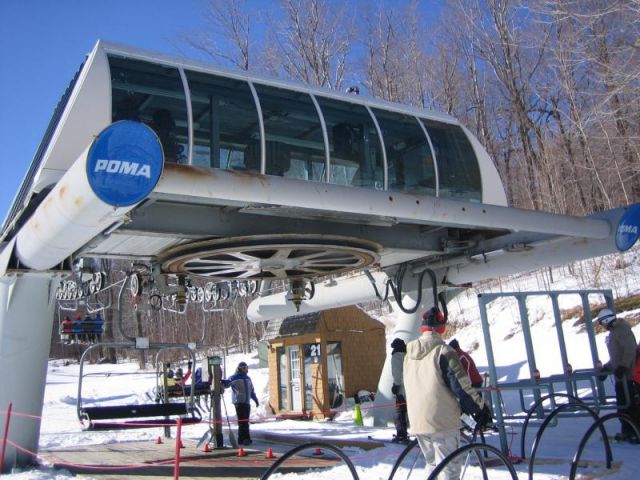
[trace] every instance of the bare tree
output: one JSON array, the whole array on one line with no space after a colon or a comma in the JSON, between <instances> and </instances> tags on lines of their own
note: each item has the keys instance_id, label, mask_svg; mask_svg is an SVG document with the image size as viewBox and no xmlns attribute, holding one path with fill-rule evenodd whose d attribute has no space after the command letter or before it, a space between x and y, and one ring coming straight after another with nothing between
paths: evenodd
<instances>
[{"instance_id":1,"label":"bare tree","mask_svg":"<svg viewBox=\"0 0 640 480\"><path fill-rule=\"evenodd\" d=\"M256 39L253 32L254 18L248 0L206 0L203 18L208 27L206 33L182 35L183 39L192 47L206 54L217 62L225 63L245 71L254 68L253 61L254 54L253 46Z\"/></svg>"},{"instance_id":2,"label":"bare tree","mask_svg":"<svg viewBox=\"0 0 640 480\"><path fill-rule=\"evenodd\" d=\"M400 74L398 70L400 45L397 30L397 26L394 21L394 13L392 9L386 12L380 9L374 17L368 19L367 44L367 86L372 95L390 101L400 101Z\"/></svg>"},{"instance_id":3,"label":"bare tree","mask_svg":"<svg viewBox=\"0 0 640 480\"><path fill-rule=\"evenodd\" d=\"M269 31L269 45L266 50L266 58L271 72L276 75L298 80L308 84L328 87L334 89L341 89L344 84L347 66L347 60L351 52L354 33L351 15L347 5L337 1L327 0L280 0L284 15L275 19L273 29Z\"/></svg>"},{"instance_id":4,"label":"bare tree","mask_svg":"<svg viewBox=\"0 0 640 480\"><path fill-rule=\"evenodd\" d=\"M557 90L550 103L560 130L560 137L565 146L567 158L579 187L579 198L587 211L606 209L616 205L632 202L639 197L638 182L640 168L638 152L638 110L637 91L639 74L636 43L639 17L638 2L620 1L605 2L597 1L583 2L555 0L544 2L540 9L554 28L556 40L553 47L553 58L549 78L550 83L555 80Z\"/></svg>"},{"instance_id":5,"label":"bare tree","mask_svg":"<svg viewBox=\"0 0 640 480\"><path fill-rule=\"evenodd\" d=\"M365 39L365 51L360 62L365 84L371 95L390 101L400 102L421 107L434 106L433 78L437 76L434 71L439 65L431 62L425 52L428 45L428 39L420 12L418 1L412 0L405 5L401 4L385 9L382 4L376 9L368 9L363 12L365 23L358 36Z\"/></svg>"}]
</instances>

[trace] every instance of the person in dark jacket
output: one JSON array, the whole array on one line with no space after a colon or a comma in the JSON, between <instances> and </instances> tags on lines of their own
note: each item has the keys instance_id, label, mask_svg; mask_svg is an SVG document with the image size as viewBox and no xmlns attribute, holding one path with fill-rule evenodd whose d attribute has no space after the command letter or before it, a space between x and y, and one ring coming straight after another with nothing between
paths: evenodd
<instances>
[{"instance_id":1,"label":"person in dark jacket","mask_svg":"<svg viewBox=\"0 0 640 480\"><path fill-rule=\"evenodd\" d=\"M94 329L93 333L97 342L100 342L101 340L104 329L104 320L100 312L97 312L93 323Z\"/></svg>"},{"instance_id":2,"label":"person in dark jacket","mask_svg":"<svg viewBox=\"0 0 640 480\"><path fill-rule=\"evenodd\" d=\"M250 399L255 402L256 407L260 406L251 380L247 373L249 368L245 362L239 362L236 373L227 379L222 379L222 384L224 388L232 387L232 401L236 410L238 425L238 443L249 446L252 442L250 435L249 420L251 409Z\"/></svg>"},{"instance_id":3,"label":"person in dark jacket","mask_svg":"<svg viewBox=\"0 0 640 480\"><path fill-rule=\"evenodd\" d=\"M606 328L609 333L606 339L606 344L610 359L603 367L603 374L613 372L615 379L615 385L616 401L619 412L629 415L637 424L640 420L640 407L635 404L634 391L632 376L636 361L636 355L637 345L635 337L629 325L625 320L616 317L615 313L609 309L605 308L597 315L597 320L600 325ZM621 432L615 436L620 440L636 444L640 442L631 425L621 420ZM625 393L625 386L629 396L629 405Z\"/></svg>"},{"instance_id":4,"label":"person in dark jacket","mask_svg":"<svg viewBox=\"0 0 640 480\"><path fill-rule=\"evenodd\" d=\"M82 339L82 318L81 314L78 314L74 320L72 322L72 340L75 342L80 342Z\"/></svg>"},{"instance_id":5,"label":"person in dark jacket","mask_svg":"<svg viewBox=\"0 0 640 480\"><path fill-rule=\"evenodd\" d=\"M403 381L403 364L406 352L406 344L401 338L395 338L391 344L392 349L391 358L391 364L393 384L391 390L392 393L395 397L395 405L396 409L394 422L396 430L396 434L394 435L393 442L405 442L408 440L407 431L407 409Z\"/></svg>"}]
</instances>

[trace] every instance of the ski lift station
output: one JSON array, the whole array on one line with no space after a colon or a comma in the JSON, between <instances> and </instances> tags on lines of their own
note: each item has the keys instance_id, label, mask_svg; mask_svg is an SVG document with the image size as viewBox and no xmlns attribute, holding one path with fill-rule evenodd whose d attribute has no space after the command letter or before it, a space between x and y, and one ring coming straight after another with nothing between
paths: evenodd
<instances>
[{"instance_id":1,"label":"ski lift station","mask_svg":"<svg viewBox=\"0 0 640 480\"><path fill-rule=\"evenodd\" d=\"M366 97L305 86L99 41L81 66L60 101L2 227L0 258L0 360L8 388L0 389L0 408L18 404L22 413L41 415L53 315L61 302L74 302L87 308L107 308L95 299L109 286L103 259L129 260L125 291L156 308L181 312L191 303L210 305L230 288L254 291L274 280L286 281L287 293L255 297L247 313L252 322L287 317L368 301L388 292L397 319L394 334L408 340L418 335L419 312L437 303L446 309L446 302L474 281L626 250L638 240L639 204L580 218L508 207L498 171L477 139L453 117ZM9 438L14 443L37 452L39 424L31 419L13 418ZM30 458L9 444L5 466L29 464ZM388 398L391 381L386 364L377 389ZM127 346L142 348L153 347L133 336Z\"/></svg>"}]
</instances>

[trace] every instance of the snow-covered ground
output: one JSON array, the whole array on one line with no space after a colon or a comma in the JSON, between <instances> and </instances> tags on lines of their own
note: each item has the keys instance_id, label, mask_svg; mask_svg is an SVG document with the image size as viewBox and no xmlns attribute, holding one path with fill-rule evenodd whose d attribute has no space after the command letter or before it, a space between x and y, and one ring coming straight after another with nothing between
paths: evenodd
<instances>
[{"instance_id":1,"label":"snow-covered ground","mask_svg":"<svg viewBox=\"0 0 640 480\"><path fill-rule=\"evenodd\" d=\"M146 440L151 441L161 435L160 428L106 432L84 432L76 418L78 364L56 360L49 363L40 444L40 450L52 450L72 446ZM268 395L268 373L266 368L259 368L257 354L247 356L236 354L226 358L227 372L231 373L240 360L246 360L260 400L260 407L252 409L254 448L265 450L269 445L260 442L261 434L277 434L318 439L329 442L333 439L389 439L394 432L393 428L356 427L350 410L338 415L333 421L319 422L276 420L266 410ZM98 405L148 403L147 393L155 386L155 370L139 371L133 362L114 365L88 365L85 371L90 373L83 383L83 397L86 405ZM530 291L543 289L610 288L617 297L640 293L640 268L637 249L627 256L626 268L601 273L598 286L583 280L587 277L574 270L574 275L560 275L560 270L554 270L555 283L540 273L484 287L493 291ZM491 305L489 315L496 362L501 381L511 381L529 377L523 338L519 325L517 304L512 300L498 300ZM592 422L586 418L561 418L556 426L546 431L538 451L534 478L546 480L567 478L570 464L580 438ZM550 301L544 297L534 297L527 303L538 368L543 376L562 373L563 367L560 359ZM452 302L450 306L450 317L460 326L455 335L464 349L470 349L481 372L489 370L479 318L476 292L470 291ZM348 447L345 451L354 464L361 479L372 480L388 479L392 465L403 447L387 443L384 447L371 450ZM562 324L570 362L575 370L592 366L587 335L573 319ZM622 466L606 477L615 480L640 478L640 446L612 443L614 462L622 462ZM581 475L605 475L603 443L595 433L582 458L594 462L580 471ZM45 468L7 475L7 480L60 479L71 478L71 473ZM329 480L351 478L344 465L326 471L284 475L277 478L318 479ZM514 456L519 455L520 428L508 429L509 443ZM184 433L187 438L198 440L207 429L206 424L185 427ZM506 394L505 412L510 413L520 411L518 397ZM560 307L564 309L578 305L580 300L576 295L561 297ZM596 339L600 359L607 361L608 357L604 343L605 334L599 334ZM469 467L464 478L483 478L478 467ZM529 427L526 454L528 457L537 429ZM505 469L491 470L490 478L510 478ZM527 477L526 462L515 466L521 479ZM605 424L610 436L619 430L618 421ZM233 428L235 415L228 395L226 400ZM500 446L497 434L487 436L488 443ZM640 309L622 315L631 317L640 315ZM635 338L640 338L640 325L634 327ZM409 478L425 478L415 471ZM606 381L608 389L613 391L611 380ZM40 459L46 464L46 456Z\"/></svg>"}]
</instances>

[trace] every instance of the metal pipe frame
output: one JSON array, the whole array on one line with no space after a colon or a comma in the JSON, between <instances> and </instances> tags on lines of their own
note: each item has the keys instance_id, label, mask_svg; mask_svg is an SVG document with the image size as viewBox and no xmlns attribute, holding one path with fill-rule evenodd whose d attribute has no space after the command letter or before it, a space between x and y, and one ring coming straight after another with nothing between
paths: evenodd
<instances>
[{"instance_id":1,"label":"metal pipe frame","mask_svg":"<svg viewBox=\"0 0 640 480\"><path fill-rule=\"evenodd\" d=\"M526 306L526 299L530 296L549 296L552 301L558 344L562 360L568 359L557 300L560 295L573 294L580 295L585 316L585 321L594 368L597 368L599 362L590 306L588 300L590 295L602 295L606 300L607 306L614 307L612 290L604 289L595 289L593 290L573 290L488 293L478 295L478 300L489 369L491 385L490 390L494 413L496 417L502 450L508 452L508 442L504 428L504 414L499 394L500 385L498 379L491 335L491 331L488 319L487 306L498 298L513 297L517 299L530 374L533 379L536 368L535 355ZM596 382L597 394L596 408L607 402L602 382ZM541 399L539 390L533 390L539 410L538 415L542 418ZM539 385L548 385L549 393L553 392L552 384L540 378ZM573 392L572 384L567 380L568 387L567 392Z\"/></svg>"}]
</instances>

